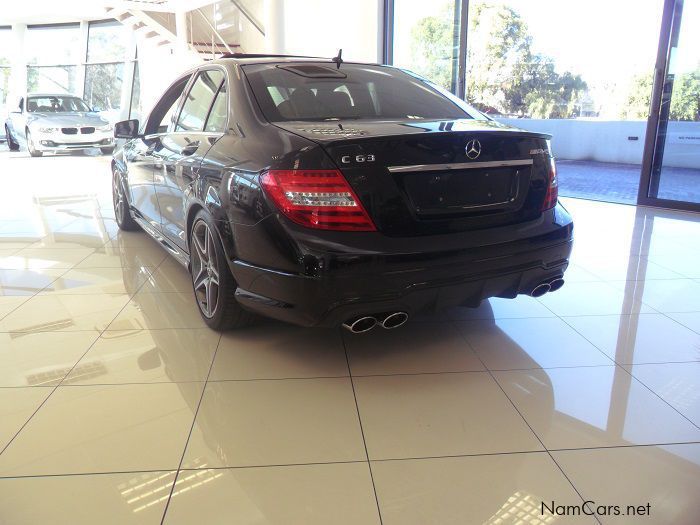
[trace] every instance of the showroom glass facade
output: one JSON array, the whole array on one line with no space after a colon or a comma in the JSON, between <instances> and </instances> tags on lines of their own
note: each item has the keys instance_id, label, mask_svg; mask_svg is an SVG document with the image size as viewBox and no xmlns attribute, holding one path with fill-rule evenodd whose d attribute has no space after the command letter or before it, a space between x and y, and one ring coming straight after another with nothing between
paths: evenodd
<instances>
[{"instance_id":1,"label":"showroom glass facade","mask_svg":"<svg viewBox=\"0 0 700 525\"><path fill-rule=\"evenodd\" d=\"M62 24L46 26L30 26L25 33L24 47L27 64L27 92L62 93L80 93L78 89L78 67L81 62L80 51L80 24Z\"/></svg>"},{"instance_id":2,"label":"showroom glass facade","mask_svg":"<svg viewBox=\"0 0 700 525\"><path fill-rule=\"evenodd\" d=\"M26 66L26 92L69 93L83 97L89 105L111 121L127 118L132 112L132 104L139 104L138 87L133 87L133 80L138 78L136 71L136 46L134 33L115 20L65 24L29 25L19 31L23 44L24 54L23 59ZM8 111L6 99L11 91L11 66L9 52L16 37L11 28L0 27L0 107L4 115ZM22 93L15 93L18 100Z\"/></svg>"},{"instance_id":3,"label":"showroom glass facade","mask_svg":"<svg viewBox=\"0 0 700 525\"><path fill-rule=\"evenodd\" d=\"M394 0L393 23L394 36L392 46L393 64L410 70L433 81L454 93L458 93L458 71L460 47L461 15L462 3L458 0L435 0L431 2L416 2L412 0Z\"/></svg>"},{"instance_id":4,"label":"showroom glass facade","mask_svg":"<svg viewBox=\"0 0 700 525\"><path fill-rule=\"evenodd\" d=\"M84 97L88 104L102 112L114 114L113 120L119 115L123 104L130 105L131 101L131 88L128 84L128 79L132 78L136 62L136 49L133 39L133 33L116 20L89 22L86 55L84 91Z\"/></svg>"},{"instance_id":5,"label":"showroom glass facade","mask_svg":"<svg viewBox=\"0 0 700 525\"><path fill-rule=\"evenodd\" d=\"M4 114L6 111L7 98L9 90L9 86L11 69L11 60L10 51L12 48L11 44L12 36L11 28L6 26L0 26L0 115Z\"/></svg>"},{"instance_id":6,"label":"showroom glass facade","mask_svg":"<svg viewBox=\"0 0 700 525\"><path fill-rule=\"evenodd\" d=\"M700 80L699 0L617 0L590 0L583 9L579 2L556 0L438 0L427 7L417 0L385 0L385 30L384 61L416 72L439 82L495 119L525 129L553 134L553 149L558 161L561 195L633 204L640 203L695 209L692 204L700 202ZM633 24L619 24L632 12L636 13Z\"/></svg>"}]
</instances>

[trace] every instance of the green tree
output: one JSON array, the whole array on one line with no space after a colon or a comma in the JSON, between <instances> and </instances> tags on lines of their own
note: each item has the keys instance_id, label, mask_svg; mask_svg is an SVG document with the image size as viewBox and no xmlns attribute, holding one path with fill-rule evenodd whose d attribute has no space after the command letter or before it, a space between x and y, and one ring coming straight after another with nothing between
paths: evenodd
<instances>
[{"instance_id":1,"label":"green tree","mask_svg":"<svg viewBox=\"0 0 700 525\"><path fill-rule=\"evenodd\" d=\"M448 90L452 89L453 76L452 71L452 64L455 55L453 34L454 30L453 13L448 9L444 9L440 15L423 18L411 31L411 47L412 69L416 72Z\"/></svg>"},{"instance_id":2,"label":"green tree","mask_svg":"<svg viewBox=\"0 0 700 525\"><path fill-rule=\"evenodd\" d=\"M674 77L669 119L679 121L700 121L700 66L695 71L677 75ZM649 73L634 77L629 90L623 107L620 113L621 117L627 119L646 119L649 110L653 85L653 75Z\"/></svg>"},{"instance_id":3,"label":"green tree","mask_svg":"<svg viewBox=\"0 0 700 525\"><path fill-rule=\"evenodd\" d=\"M532 51L532 39L526 23L514 9L501 4L476 3L471 5L469 16L467 71L467 98L476 106L484 110L494 109L502 113L541 118L567 118L576 115L576 103L581 98L587 87L582 78L569 72L558 74L551 58ZM412 29L412 62L416 71L449 89L451 85L453 52L453 12L445 9L441 14L424 18Z\"/></svg>"}]
</instances>

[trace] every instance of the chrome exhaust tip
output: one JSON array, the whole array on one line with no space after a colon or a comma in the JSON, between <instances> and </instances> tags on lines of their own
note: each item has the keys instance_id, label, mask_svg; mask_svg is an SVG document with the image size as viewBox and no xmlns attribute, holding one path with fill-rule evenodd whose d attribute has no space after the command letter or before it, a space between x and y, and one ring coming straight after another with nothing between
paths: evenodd
<instances>
[{"instance_id":1,"label":"chrome exhaust tip","mask_svg":"<svg viewBox=\"0 0 700 525\"><path fill-rule=\"evenodd\" d=\"M530 296L535 297L535 298L543 296L545 294L550 291L550 284L548 283L542 283L537 286L530 292Z\"/></svg>"},{"instance_id":2,"label":"chrome exhaust tip","mask_svg":"<svg viewBox=\"0 0 700 525\"><path fill-rule=\"evenodd\" d=\"M370 316L364 316L352 319L351 319L343 323L342 326L351 332L357 334L366 332L370 330L375 327L377 323L377 318Z\"/></svg>"},{"instance_id":3,"label":"chrome exhaust tip","mask_svg":"<svg viewBox=\"0 0 700 525\"><path fill-rule=\"evenodd\" d=\"M549 292L553 292L559 289L563 286L565 282L563 278L557 278L553 280L549 283L550 290L549 288Z\"/></svg>"},{"instance_id":4,"label":"chrome exhaust tip","mask_svg":"<svg viewBox=\"0 0 700 525\"><path fill-rule=\"evenodd\" d=\"M401 326L407 322L409 315L405 312L398 311L390 314L383 318L379 323L383 328L388 329L392 329L397 328Z\"/></svg>"}]
</instances>

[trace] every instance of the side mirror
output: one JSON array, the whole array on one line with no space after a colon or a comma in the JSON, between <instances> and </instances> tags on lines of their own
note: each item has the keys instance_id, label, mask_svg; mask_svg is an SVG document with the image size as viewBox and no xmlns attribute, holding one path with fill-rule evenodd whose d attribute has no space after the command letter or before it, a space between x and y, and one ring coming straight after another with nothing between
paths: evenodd
<instances>
[{"instance_id":1,"label":"side mirror","mask_svg":"<svg viewBox=\"0 0 700 525\"><path fill-rule=\"evenodd\" d=\"M114 134L115 138L132 139L138 137L139 125L139 121L135 119L130 120L122 121L116 123L114 127Z\"/></svg>"}]
</instances>

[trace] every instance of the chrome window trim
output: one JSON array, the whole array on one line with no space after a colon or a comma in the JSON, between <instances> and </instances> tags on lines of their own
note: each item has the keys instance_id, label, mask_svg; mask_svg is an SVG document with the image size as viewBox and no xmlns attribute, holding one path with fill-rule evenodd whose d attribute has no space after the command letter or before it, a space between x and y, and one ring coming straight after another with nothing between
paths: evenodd
<instances>
[{"instance_id":1,"label":"chrome window trim","mask_svg":"<svg viewBox=\"0 0 700 525\"><path fill-rule=\"evenodd\" d=\"M513 166L525 166L533 164L533 159L522 159L518 160L491 161L477 162L460 163L442 164L430 164L399 166L392 166L388 167L389 172L395 173L410 172L435 171L443 171L469 169L486 168Z\"/></svg>"}]
</instances>

